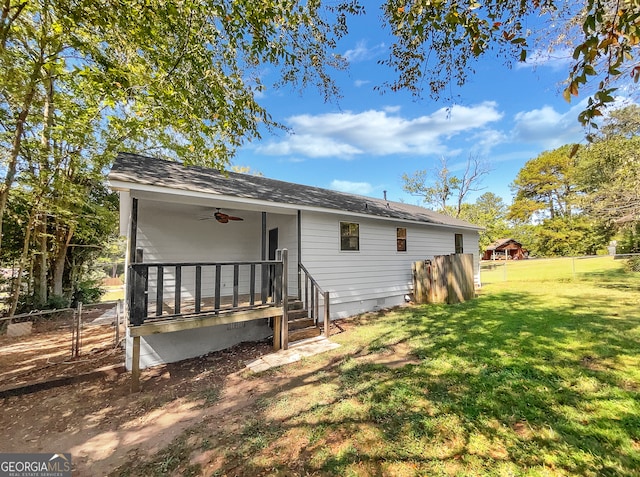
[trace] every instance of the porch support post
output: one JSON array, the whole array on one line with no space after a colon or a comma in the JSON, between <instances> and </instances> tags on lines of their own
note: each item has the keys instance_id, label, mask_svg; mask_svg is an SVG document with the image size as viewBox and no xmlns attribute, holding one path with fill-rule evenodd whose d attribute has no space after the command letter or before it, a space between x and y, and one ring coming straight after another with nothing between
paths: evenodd
<instances>
[{"instance_id":1,"label":"porch support post","mask_svg":"<svg viewBox=\"0 0 640 477\"><path fill-rule=\"evenodd\" d=\"M282 306L283 312L281 329L282 335L281 341L282 349L288 349L288 250L284 248L281 252L282 256Z\"/></svg>"},{"instance_id":2,"label":"porch support post","mask_svg":"<svg viewBox=\"0 0 640 477\"><path fill-rule=\"evenodd\" d=\"M263 211L261 214L262 218L261 235L261 259L264 263L267 257L267 214ZM263 263L261 266L261 300L263 304L267 301L268 294L267 290L268 284L268 273L267 266ZM275 345L275 327L275 318L274 321L274 347Z\"/></svg>"},{"instance_id":3,"label":"porch support post","mask_svg":"<svg viewBox=\"0 0 640 477\"><path fill-rule=\"evenodd\" d=\"M262 261L266 260L267 234L267 221L266 212L262 212L262 218L261 241L261 259Z\"/></svg>"},{"instance_id":4,"label":"porch support post","mask_svg":"<svg viewBox=\"0 0 640 477\"><path fill-rule=\"evenodd\" d=\"M330 302L329 304L330 296L330 292L324 292L324 334L326 338L330 338Z\"/></svg>"},{"instance_id":5,"label":"porch support post","mask_svg":"<svg viewBox=\"0 0 640 477\"><path fill-rule=\"evenodd\" d=\"M302 296L301 285L302 285L300 264L302 263L301 248L301 238L302 234L301 229L301 210L297 210L297 258L298 262L297 273L297 280L298 300L302 300Z\"/></svg>"},{"instance_id":6,"label":"porch support post","mask_svg":"<svg viewBox=\"0 0 640 477\"><path fill-rule=\"evenodd\" d=\"M129 247L126 267L125 272L126 294L125 298L126 302L125 313L126 319L130 325L131 316L133 307L134 279L132 275L130 265L137 262L136 261L137 229L138 213L138 198L132 198L129 229Z\"/></svg>"},{"instance_id":7,"label":"porch support post","mask_svg":"<svg viewBox=\"0 0 640 477\"><path fill-rule=\"evenodd\" d=\"M282 332L281 330L282 326L282 320L280 316L273 317L273 347L275 351L282 349L282 342L281 344Z\"/></svg>"},{"instance_id":8,"label":"porch support post","mask_svg":"<svg viewBox=\"0 0 640 477\"><path fill-rule=\"evenodd\" d=\"M132 371L131 392L140 392L140 336L135 336L131 339L133 340L132 357Z\"/></svg>"},{"instance_id":9,"label":"porch support post","mask_svg":"<svg viewBox=\"0 0 640 477\"><path fill-rule=\"evenodd\" d=\"M131 216L130 226L129 245L129 259L130 263L135 263L136 250L137 242L137 232L138 210L138 201L137 197L132 199Z\"/></svg>"}]
</instances>

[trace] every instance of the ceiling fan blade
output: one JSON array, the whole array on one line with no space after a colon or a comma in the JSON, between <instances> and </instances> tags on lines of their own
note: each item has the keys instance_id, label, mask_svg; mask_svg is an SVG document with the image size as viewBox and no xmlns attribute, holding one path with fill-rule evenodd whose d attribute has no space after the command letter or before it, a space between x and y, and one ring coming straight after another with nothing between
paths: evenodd
<instances>
[{"instance_id":1,"label":"ceiling fan blade","mask_svg":"<svg viewBox=\"0 0 640 477\"><path fill-rule=\"evenodd\" d=\"M244 219L240 217L232 216L228 216L228 220L237 221L243 221Z\"/></svg>"}]
</instances>

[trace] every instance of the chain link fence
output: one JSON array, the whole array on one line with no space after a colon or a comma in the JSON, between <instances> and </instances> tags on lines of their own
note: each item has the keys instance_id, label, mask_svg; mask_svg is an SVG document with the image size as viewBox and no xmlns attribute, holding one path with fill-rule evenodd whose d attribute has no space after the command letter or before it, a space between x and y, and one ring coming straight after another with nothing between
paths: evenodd
<instances>
[{"instance_id":1,"label":"chain link fence","mask_svg":"<svg viewBox=\"0 0 640 477\"><path fill-rule=\"evenodd\" d=\"M623 268L628 260L633 257L640 257L640 254L620 254L611 256L588 256L515 260L495 260L481 261L480 268L480 277L482 285L500 282L527 282L533 279L540 281L579 279L589 274L600 273L615 273Z\"/></svg>"},{"instance_id":2,"label":"chain link fence","mask_svg":"<svg viewBox=\"0 0 640 477\"><path fill-rule=\"evenodd\" d=\"M76 308L68 308L42 311L0 318L0 389L12 388L36 382L88 372L106 366L118 365L124 362L122 344L125 328L123 317L123 304L121 300L83 305L79 304Z\"/></svg>"}]
</instances>

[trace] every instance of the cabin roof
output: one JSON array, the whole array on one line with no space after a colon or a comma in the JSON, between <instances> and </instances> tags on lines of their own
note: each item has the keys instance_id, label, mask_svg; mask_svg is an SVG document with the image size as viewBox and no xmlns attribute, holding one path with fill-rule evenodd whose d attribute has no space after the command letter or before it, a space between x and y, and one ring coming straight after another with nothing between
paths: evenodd
<instances>
[{"instance_id":1,"label":"cabin roof","mask_svg":"<svg viewBox=\"0 0 640 477\"><path fill-rule=\"evenodd\" d=\"M500 239L496 241L487 247L486 250L496 250L510 243L513 243L519 246L521 246L521 244L515 240L511 238L507 238L505 239Z\"/></svg>"},{"instance_id":2,"label":"cabin roof","mask_svg":"<svg viewBox=\"0 0 640 477\"><path fill-rule=\"evenodd\" d=\"M480 230L482 228L468 222L429 210L423 207L376 198L368 197L272 179L260 176L230 172L223 172L213 169L195 166L186 166L180 163L129 153L119 153L109 174L109 181L130 184L129 189L136 189L135 185L141 185L197 192L262 201L274 204L290 204L302 207L309 207L342 211L346 213L353 213L463 228Z\"/></svg>"}]
</instances>

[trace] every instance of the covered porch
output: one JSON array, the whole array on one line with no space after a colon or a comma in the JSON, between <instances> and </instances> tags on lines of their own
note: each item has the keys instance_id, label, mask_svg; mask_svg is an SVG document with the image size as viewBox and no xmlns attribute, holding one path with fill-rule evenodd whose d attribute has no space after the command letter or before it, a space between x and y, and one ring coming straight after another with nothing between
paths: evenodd
<instances>
[{"instance_id":1,"label":"covered porch","mask_svg":"<svg viewBox=\"0 0 640 477\"><path fill-rule=\"evenodd\" d=\"M168 202L148 194L137 194L130 199L129 241L126 297L129 317L127 361L133 375L132 390L138 390L141 365L141 348L157 356L157 362L169 362L194 353L203 354L207 346L220 349L242 341L261 339L273 333L274 349L287 349L292 333L303 325L328 330L329 312L329 295L322 290L300 262L298 231L299 217L297 211L281 213L225 207L220 209L244 220L231 223L220 223L210 217L214 207L195 201ZM153 360L145 359L142 368L154 364ZM293 246L293 250L279 248L280 244ZM165 340L164 335L176 337Z\"/></svg>"}]
</instances>

